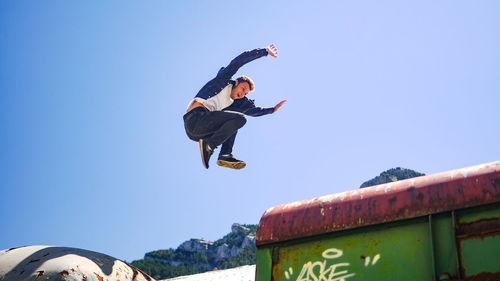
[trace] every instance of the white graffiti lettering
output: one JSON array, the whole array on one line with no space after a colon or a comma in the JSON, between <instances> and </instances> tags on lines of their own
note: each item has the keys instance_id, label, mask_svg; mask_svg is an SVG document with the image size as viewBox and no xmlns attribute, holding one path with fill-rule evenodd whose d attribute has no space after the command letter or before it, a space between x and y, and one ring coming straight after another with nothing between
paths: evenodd
<instances>
[{"instance_id":1,"label":"white graffiti lettering","mask_svg":"<svg viewBox=\"0 0 500 281\"><path fill-rule=\"evenodd\" d=\"M334 259L342 256L343 255L343 251L335 248L330 248L332 249L328 249L323 252L322 255L325 259Z\"/></svg>"},{"instance_id":2,"label":"white graffiti lettering","mask_svg":"<svg viewBox=\"0 0 500 281\"><path fill-rule=\"evenodd\" d=\"M365 267L366 267L370 265L370 261L371 261L371 265L375 265L378 261L380 258L380 254L375 255L372 261L370 257L366 257L365 260L365 265L364 263Z\"/></svg>"},{"instance_id":3,"label":"white graffiti lettering","mask_svg":"<svg viewBox=\"0 0 500 281\"><path fill-rule=\"evenodd\" d=\"M345 281L346 279L355 275L355 273L349 273L345 267L347 267L351 264L345 262L335 263L337 264L328 265L328 261L339 258L343 255L343 251L335 248L331 248L326 250L322 253L323 261L318 261L314 262L310 261L304 264L301 271L297 277L296 281ZM293 269L289 267L289 270L285 272L285 277L288 281L293 273Z\"/></svg>"},{"instance_id":4,"label":"white graffiti lettering","mask_svg":"<svg viewBox=\"0 0 500 281\"><path fill-rule=\"evenodd\" d=\"M344 262L340 262L333 264L332 260L337 259L343 256L343 251L335 248L331 248L322 252L323 261L314 261L316 262L309 261L304 264L295 281L345 281L349 278L355 276L355 273L349 273L348 267L350 266L350 263ZM380 260L380 254L376 254L373 258L362 256L364 260L364 266L374 265ZM284 272L285 278L289 281L293 276L294 271L292 267Z\"/></svg>"}]
</instances>

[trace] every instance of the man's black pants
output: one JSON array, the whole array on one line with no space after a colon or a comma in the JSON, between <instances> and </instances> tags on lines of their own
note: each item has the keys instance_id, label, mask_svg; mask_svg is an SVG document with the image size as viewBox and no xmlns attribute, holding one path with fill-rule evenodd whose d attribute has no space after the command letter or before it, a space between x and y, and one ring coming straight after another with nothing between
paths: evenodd
<instances>
[{"instance_id":1,"label":"man's black pants","mask_svg":"<svg viewBox=\"0 0 500 281\"><path fill-rule=\"evenodd\" d=\"M202 139L213 149L222 144L220 155L227 154L231 154L238 129L244 126L246 122L246 118L242 113L231 111L209 111L202 107L196 107L183 116L185 129L187 135L191 140L196 141Z\"/></svg>"}]
</instances>

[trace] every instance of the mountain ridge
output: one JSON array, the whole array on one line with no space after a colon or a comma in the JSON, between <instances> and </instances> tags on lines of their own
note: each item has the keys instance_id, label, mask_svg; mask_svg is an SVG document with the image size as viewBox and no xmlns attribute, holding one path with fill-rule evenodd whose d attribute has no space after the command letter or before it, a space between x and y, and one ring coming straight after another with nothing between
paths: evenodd
<instances>
[{"instance_id":1,"label":"mountain ridge","mask_svg":"<svg viewBox=\"0 0 500 281\"><path fill-rule=\"evenodd\" d=\"M256 260L256 253L255 238L258 225L249 225L234 223L231 228L231 232L226 235L222 238L215 241L203 239L190 239L180 244L176 249L158 250L146 253L144 259L133 261L131 264L139 268L147 273L155 279L162 279L185 275L200 273L216 269L226 269L246 265L255 264Z\"/></svg>"}]
</instances>

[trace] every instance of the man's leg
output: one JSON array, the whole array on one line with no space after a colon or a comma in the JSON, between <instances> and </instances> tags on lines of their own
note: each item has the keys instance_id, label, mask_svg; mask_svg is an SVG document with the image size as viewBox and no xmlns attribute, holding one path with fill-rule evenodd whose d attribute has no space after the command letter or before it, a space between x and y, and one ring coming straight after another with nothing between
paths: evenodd
<instances>
[{"instance_id":1,"label":"man's leg","mask_svg":"<svg viewBox=\"0 0 500 281\"><path fill-rule=\"evenodd\" d=\"M190 118L185 118L185 125L186 131L190 137L198 138L200 143L200 147L203 163L206 168L208 168L208 161L215 148L226 141L242 127L246 122L244 115L238 112L226 111L214 111L210 112L206 111L200 111L193 113L194 116Z\"/></svg>"},{"instance_id":2,"label":"man's leg","mask_svg":"<svg viewBox=\"0 0 500 281\"><path fill-rule=\"evenodd\" d=\"M220 151L217 163L220 166L236 169L241 169L245 167L246 163L243 161L236 159L232 154L232 150L236 136L237 132L235 132L232 136L227 139L222 145L221 151Z\"/></svg>"},{"instance_id":3,"label":"man's leg","mask_svg":"<svg viewBox=\"0 0 500 281\"><path fill-rule=\"evenodd\" d=\"M247 120L244 115L238 112L226 111L213 111L207 121L207 128L213 128L215 129L212 134L204 139L214 148L224 143L229 140L229 145L224 146L225 149L230 148L232 152L232 147L234 143L235 136L238 130L245 125Z\"/></svg>"},{"instance_id":4,"label":"man's leg","mask_svg":"<svg viewBox=\"0 0 500 281\"><path fill-rule=\"evenodd\" d=\"M235 133L226 140L222 145L219 155L227 155L231 154L237 133L236 131Z\"/></svg>"},{"instance_id":5,"label":"man's leg","mask_svg":"<svg viewBox=\"0 0 500 281\"><path fill-rule=\"evenodd\" d=\"M244 115L238 112L228 111L215 111L211 112L205 111L198 111L191 113L187 113L184 118L184 122L187 135L192 139L196 141L200 139L205 139L210 145L213 148L223 143L234 134L246 123L246 119Z\"/></svg>"}]
</instances>

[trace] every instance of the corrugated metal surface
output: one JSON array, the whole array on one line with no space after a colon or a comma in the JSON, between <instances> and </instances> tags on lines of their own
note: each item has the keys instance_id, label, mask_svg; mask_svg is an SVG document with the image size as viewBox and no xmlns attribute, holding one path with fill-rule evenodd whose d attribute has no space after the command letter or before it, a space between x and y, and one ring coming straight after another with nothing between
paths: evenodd
<instances>
[{"instance_id":1,"label":"corrugated metal surface","mask_svg":"<svg viewBox=\"0 0 500 281\"><path fill-rule=\"evenodd\" d=\"M278 206L268 209L261 218L256 241L257 247L273 243L355 228L393 221L409 219L447 211L500 202L500 161L433 175L425 176L331 195Z\"/></svg>"}]
</instances>

